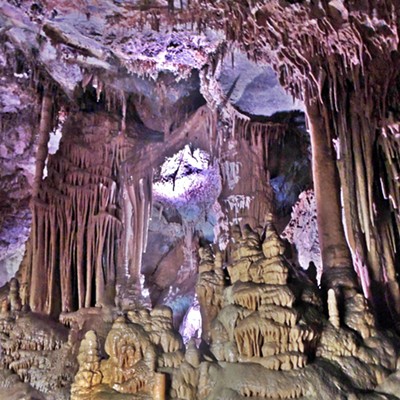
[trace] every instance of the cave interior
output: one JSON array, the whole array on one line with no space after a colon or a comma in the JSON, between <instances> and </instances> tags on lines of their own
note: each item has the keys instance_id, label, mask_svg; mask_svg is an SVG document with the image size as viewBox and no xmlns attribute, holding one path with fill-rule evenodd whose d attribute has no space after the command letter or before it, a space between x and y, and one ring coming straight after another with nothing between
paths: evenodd
<instances>
[{"instance_id":1,"label":"cave interior","mask_svg":"<svg viewBox=\"0 0 400 400\"><path fill-rule=\"evenodd\" d=\"M0 400L89 400L168 399L187 400L303 399L400 400L400 1L394 0L286 0L3 0L0 9Z\"/></svg>"}]
</instances>

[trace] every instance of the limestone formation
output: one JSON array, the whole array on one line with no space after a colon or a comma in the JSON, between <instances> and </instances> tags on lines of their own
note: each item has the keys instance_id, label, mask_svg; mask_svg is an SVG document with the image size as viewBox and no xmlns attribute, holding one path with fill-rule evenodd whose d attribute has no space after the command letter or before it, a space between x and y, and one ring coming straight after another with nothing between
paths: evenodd
<instances>
[{"instance_id":1,"label":"limestone formation","mask_svg":"<svg viewBox=\"0 0 400 400\"><path fill-rule=\"evenodd\" d=\"M118 131L118 122L106 115L94 117L83 113L77 123L75 118L69 118L64 127L65 131L57 156L49 156L48 168L50 172L46 180L40 182L41 188L33 201L33 217L32 242L30 260L37 267L31 276L24 277L30 282L29 294L31 310L50 313L75 311L74 298L74 289L71 283L74 278L77 282L78 308L85 306L113 304L117 257L114 240L119 237L121 224L119 212L117 208L118 186L115 180L115 170L122 161L124 149L118 138L114 138L113 132ZM79 135L72 134L78 125L81 130ZM48 283L43 287L44 278Z\"/></svg>"},{"instance_id":2,"label":"limestone formation","mask_svg":"<svg viewBox=\"0 0 400 400\"><path fill-rule=\"evenodd\" d=\"M0 399L81 400L173 399L178 400L308 399L400 400L400 265L400 1L280 0L129 0L9 0L0 2ZM297 265L308 267L311 260L317 269L317 286L311 269L307 275ZM290 218L289 211L302 191L289 228L279 235ZM297 249L282 241L279 237L287 237Z\"/></svg>"},{"instance_id":3,"label":"limestone formation","mask_svg":"<svg viewBox=\"0 0 400 400\"><path fill-rule=\"evenodd\" d=\"M202 338L209 343L210 326L213 319L215 318L222 307L223 297L223 291L225 284L225 279L222 267L222 253L218 252L215 257L210 248L200 248L199 253L200 253L199 274L196 286L196 291L199 301L202 320Z\"/></svg>"},{"instance_id":4,"label":"limestone formation","mask_svg":"<svg viewBox=\"0 0 400 400\"><path fill-rule=\"evenodd\" d=\"M210 349L216 359L224 366L223 371L217 368L214 379L207 377L207 398L237 398L234 396L285 398L345 398L353 389L349 388L336 390L327 382L323 382L316 372L319 368L326 369L321 365L317 367L319 359L337 363L345 370L347 362L353 369L346 372L354 388L364 388L368 390L383 381L389 371L393 371L396 352L394 342L389 337L383 338L377 330L365 298L355 292L346 299L342 325L335 293L332 288L328 293L329 324L322 315L319 301L312 300L307 288L308 278L295 277L298 273L287 262L284 256L284 247L272 224L268 222L262 243L253 236L253 244L260 243L259 247L263 252L261 258L253 253L243 239L236 240L232 254L237 255L227 270L237 278L232 280L232 285L224 288L224 306L212 323ZM289 285L289 279L299 279L295 285L303 286L303 293L293 289L293 281ZM385 349L375 347L380 339L385 343ZM249 279L248 270L254 270L254 282ZM269 275L265 274L264 268L270 268ZM300 304L307 300L306 308ZM235 276L235 268L241 269ZM380 359L385 366L376 363ZM284 275L281 267L285 266ZM228 377L235 377L232 382Z\"/></svg>"},{"instance_id":5,"label":"limestone formation","mask_svg":"<svg viewBox=\"0 0 400 400\"><path fill-rule=\"evenodd\" d=\"M45 317L22 312L17 315L11 312L7 315L0 314L0 332L2 353L0 370L5 368L13 372L20 382L29 382L24 391L38 394L35 390L50 396L58 396L63 399L67 394L65 390L60 390L60 382L72 382L75 371L74 366L74 360L76 356L67 341L67 332L64 327Z\"/></svg>"},{"instance_id":6,"label":"limestone formation","mask_svg":"<svg viewBox=\"0 0 400 400\"><path fill-rule=\"evenodd\" d=\"M101 371L103 375L103 383L120 393L128 393L133 394L142 391L148 393L152 393L154 382L154 373L156 366L156 354L154 346L151 342L148 335L141 326L136 324L127 322L124 317L119 317L114 323L105 343L105 350L109 358L101 362Z\"/></svg>"},{"instance_id":7,"label":"limestone formation","mask_svg":"<svg viewBox=\"0 0 400 400\"><path fill-rule=\"evenodd\" d=\"M20 311L22 307L22 304L20 296L19 287L19 283L17 279L13 277L10 282L10 289L8 298L10 305L10 306L11 311Z\"/></svg>"},{"instance_id":8,"label":"limestone formation","mask_svg":"<svg viewBox=\"0 0 400 400\"><path fill-rule=\"evenodd\" d=\"M1 307L1 312L0 312L2 316L6 316L8 314L9 308L9 303L5 298L2 302Z\"/></svg>"},{"instance_id":9,"label":"limestone formation","mask_svg":"<svg viewBox=\"0 0 400 400\"><path fill-rule=\"evenodd\" d=\"M71 387L71 400L85 398L85 394L88 395L93 387L100 385L102 382L103 377L100 371L100 359L98 341L95 331L88 331L85 336L80 345L78 357L79 370L75 376L74 382Z\"/></svg>"},{"instance_id":10,"label":"limestone formation","mask_svg":"<svg viewBox=\"0 0 400 400\"><path fill-rule=\"evenodd\" d=\"M183 359L183 341L181 336L173 329L172 320L173 317L171 308L165 306L155 307L150 313L150 328L149 332L151 340L157 348L160 355L158 359L158 366L163 367L178 367Z\"/></svg>"},{"instance_id":11,"label":"limestone formation","mask_svg":"<svg viewBox=\"0 0 400 400\"><path fill-rule=\"evenodd\" d=\"M337 301L336 296L334 289L329 289L328 292L328 306L329 320L335 328L340 328L340 318Z\"/></svg>"},{"instance_id":12,"label":"limestone formation","mask_svg":"<svg viewBox=\"0 0 400 400\"><path fill-rule=\"evenodd\" d=\"M230 341L230 346L234 348L239 362L249 362L258 363L269 369L284 370L303 368L307 362L308 354L312 353L317 332L310 327L298 325L299 316L294 306L296 297L287 284L288 273L289 267L283 255L284 247L271 222L266 227L262 244L260 238L256 232L246 226L242 241L238 241L237 247L234 251L234 263L227 268L231 277L232 286L225 289L225 307L231 307L227 317L233 320L227 324L223 322L221 313L214 322L211 348L216 351L225 340ZM221 361L228 361L227 351L217 351L216 358Z\"/></svg>"},{"instance_id":13,"label":"limestone formation","mask_svg":"<svg viewBox=\"0 0 400 400\"><path fill-rule=\"evenodd\" d=\"M178 371L174 374L172 384L172 393L173 398L189 400L196 398L198 389L199 381L200 354L194 341L190 341L187 348L184 360L180 366Z\"/></svg>"},{"instance_id":14,"label":"limestone formation","mask_svg":"<svg viewBox=\"0 0 400 400\"><path fill-rule=\"evenodd\" d=\"M312 261L316 270L316 280L319 285L321 283L322 269L322 264L316 217L316 204L314 191L310 189L301 193L297 202L293 207L290 221L280 236L295 245L298 255L298 262L303 269L308 270Z\"/></svg>"}]
</instances>

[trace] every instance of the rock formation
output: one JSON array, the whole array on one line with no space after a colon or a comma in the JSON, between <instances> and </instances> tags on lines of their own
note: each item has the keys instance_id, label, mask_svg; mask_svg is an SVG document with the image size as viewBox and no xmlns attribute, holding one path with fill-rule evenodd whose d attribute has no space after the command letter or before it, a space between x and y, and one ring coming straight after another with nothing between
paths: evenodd
<instances>
[{"instance_id":1,"label":"rock formation","mask_svg":"<svg viewBox=\"0 0 400 400\"><path fill-rule=\"evenodd\" d=\"M90 391L95 387L102 383L103 376L100 370L100 364L99 347L97 337L95 331L88 331L85 336L80 345L78 357L79 370L75 376L74 381L71 387L71 399L85 398L85 395L90 396Z\"/></svg>"},{"instance_id":2,"label":"rock formation","mask_svg":"<svg viewBox=\"0 0 400 400\"><path fill-rule=\"evenodd\" d=\"M29 295L30 306L33 311L52 313L71 311L84 306L98 305L114 302L113 292L106 293L106 287L111 292L115 286L117 255L114 242L120 235L120 218L117 207L118 185L114 178L117 165L122 161L120 141L112 136L118 134L118 124L104 115L97 115L96 120L92 116L81 114L77 118L66 123L64 137L56 157L51 157L48 164L49 174L37 195L33 200L33 222L31 250L31 264L37 266L34 270L26 271L25 279L30 282ZM71 135L78 123L82 132L79 136ZM42 283L43 279L48 280L47 289L43 290ZM74 281L78 282L76 288L71 286ZM56 256L58 250L62 256Z\"/></svg>"},{"instance_id":3,"label":"rock formation","mask_svg":"<svg viewBox=\"0 0 400 400\"><path fill-rule=\"evenodd\" d=\"M204 340L208 342L209 338L211 323L222 307L223 301L223 291L225 284L225 280L224 273L222 269L222 253L218 252L215 257L210 248L199 248L200 257L199 270L199 275L196 287L196 292L199 300L202 322L202 336Z\"/></svg>"},{"instance_id":4,"label":"rock formation","mask_svg":"<svg viewBox=\"0 0 400 400\"><path fill-rule=\"evenodd\" d=\"M396 0L363 1L231 0L168 1L164 0L86 0L82 2L43 0L5 0L0 6L0 398L57 400L148 399L206 400L255 398L360 399L399 399L399 362L399 244L400 232L399 61L400 3Z\"/></svg>"},{"instance_id":5,"label":"rock formation","mask_svg":"<svg viewBox=\"0 0 400 400\"><path fill-rule=\"evenodd\" d=\"M301 193L297 202L294 206L291 215L291 220L282 233L281 237L287 240L291 243L295 245L298 255L298 262L303 269L308 270L312 261L316 270L316 281L320 286L323 269L321 257L316 216L316 210L315 195L311 189Z\"/></svg>"},{"instance_id":6,"label":"rock formation","mask_svg":"<svg viewBox=\"0 0 400 400\"><path fill-rule=\"evenodd\" d=\"M109 358L102 363L103 383L121 393L135 393L143 390L148 393L152 393L152 388L154 384L154 371L156 364L156 357L155 350L148 336L141 327L135 324L127 324L122 316L114 322L112 329L108 335L105 344L105 349Z\"/></svg>"},{"instance_id":7,"label":"rock formation","mask_svg":"<svg viewBox=\"0 0 400 400\"><path fill-rule=\"evenodd\" d=\"M304 367L307 363L308 354L312 356L317 330L304 324L297 324L302 317L294 307L296 297L287 283L289 271L289 267L283 255L284 248L272 224L268 222L264 234L264 239L262 243L259 235L247 226L242 237L233 253L233 263L228 268L232 285L225 289L224 295L225 305L214 321L211 336L211 351L216 350L216 358L220 361L251 363L258 363L269 369L278 370L290 370Z\"/></svg>"}]
</instances>

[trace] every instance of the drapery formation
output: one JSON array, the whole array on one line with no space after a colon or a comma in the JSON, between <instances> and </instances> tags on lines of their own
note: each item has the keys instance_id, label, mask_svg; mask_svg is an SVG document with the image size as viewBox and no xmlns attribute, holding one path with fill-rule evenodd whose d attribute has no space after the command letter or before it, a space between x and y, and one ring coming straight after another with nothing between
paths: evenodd
<instances>
[{"instance_id":1,"label":"drapery formation","mask_svg":"<svg viewBox=\"0 0 400 400\"><path fill-rule=\"evenodd\" d=\"M363 2L315 2L304 4L292 4L275 1L268 2L254 1L231 2L222 0L213 1L203 0L196 6L201 8L199 26L211 24L224 30L226 37L239 43L254 60L269 60L279 74L281 82L293 95L306 101L306 114L320 127L333 156L337 150L337 165L340 177L341 201L344 210L347 241L354 257L359 263L367 265L368 273L358 274L367 295L370 290L373 298L386 304L395 318L400 313L400 297L398 283L396 279L397 244L399 239L398 184L398 159L400 155L399 147L395 137L398 118L399 44L399 1ZM329 202L329 191L319 203ZM332 264L340 264L339 259L343 254L338 250L338 259Z\"/></svg>"},{"instance_id":2,"label":"drapery formation","mask_svg":"<svg viewBox=\"0 0 400 400\"><path fill-rule=\"evenodd\" d=\"M220 165L223 188L220 197L220 202L227 221L229 225L238 224L243 225L247 224L256 225L265 221L266 216L273 210L273 192L269 179L269 153L272 143L281 143L288 128L287 124L274 122L265 118L260 121L253 120L248 116L242 113L230 104L229 99L222 91L216 79L223 62L223 54L220 59L215 60L215 69L205 68L200 75L201 81L201 91L209 106L213 111L212 117L214 121L211 125L210 141L212 145L211 154L215 154ZM224 126L215 122L216 119L224 122Z\"/></svg>"},{"instance_id":3,"label":"drapery formation","mask_svg":"<svg viewBox=\"0 0 400 400\"><path fill-rule=\"evenodd\" d=\"M148 231L152 208L152 196L153 170L150 166L148 175L137 179L130 174L125 183L124 204L125 202L125 256L124 261L126 266L126 270L132 278L134 284L139 284L141 270L142 258L143 253L146 252Z\"/></svg>"},{"instance_id":4,"label":"drapery formation","mask_svg":"<svg viewBox=\"0 0 400 400\"><path fill-rule=\"evenodd\" d=\"M232 123L232 127L227 138L221 146L220 162L222 174L223 189L220 197L223 210L230 224L247 224L256 225L265 220L266 216L273 210L273 191L269 179L268 163L269 155L269 147L272 142L281 140L285 133L285 126L279 124L255 122L234 117Z\"/></svg>"},{"instance_id":5,"label":"drapery formation","mask_svg":"<svg viewBox=\"0 0 400 400\"><path fill-rule=\"evenodd\" d=\"M50 156L48 162L48 177L41 183L37 195L33 200L33 216L31 244L29 303L32 310L49 314L113 302L117 269L118 252L117 243L121 234L121 211L119 207L120 195L118 169L123 157L124 149L118 136L118 123L105 114L91 114L78 113L66 122L61 145L55 156Z\"/></svg>"}]
</instances>

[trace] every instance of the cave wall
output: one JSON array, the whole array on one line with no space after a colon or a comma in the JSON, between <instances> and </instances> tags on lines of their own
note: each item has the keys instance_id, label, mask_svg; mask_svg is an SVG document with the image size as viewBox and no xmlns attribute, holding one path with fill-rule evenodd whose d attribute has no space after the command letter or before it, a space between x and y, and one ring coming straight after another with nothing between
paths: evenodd
<instances>
[{"instance_id":1,"label":"cave wall","mask_svg":"<svg viewBox=\"0 0 400 400\"><path fill-rule=\"evenodd\" d=\"M37 144L35 132L38 122L37 118L38 100L34 91L25 88L31 79L23 62L24 58L10 42L6 41L2 45L0 51L0 71L1 76L0 103L1 142L0 146L1 170L0 197L1 210L0 225L0 287L7 283L17 272L25 251L25 243L28 237L31 220L29 205L30 195L34 177L35 155Z\"/></svg>"}]
</instances>

